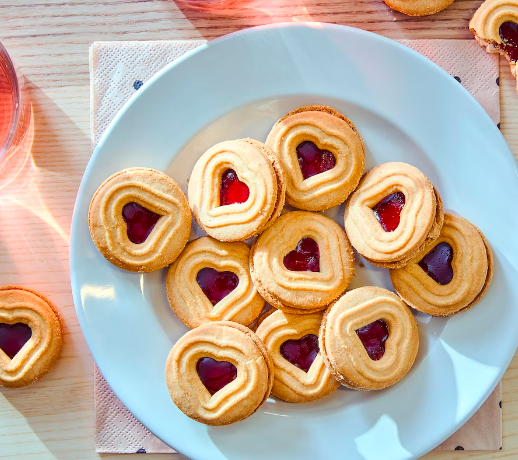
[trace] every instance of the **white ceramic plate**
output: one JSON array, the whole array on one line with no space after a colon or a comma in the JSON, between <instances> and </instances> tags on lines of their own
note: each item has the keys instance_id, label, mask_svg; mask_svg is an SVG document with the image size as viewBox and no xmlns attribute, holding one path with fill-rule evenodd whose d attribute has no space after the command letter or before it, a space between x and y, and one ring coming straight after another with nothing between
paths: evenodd
<instances>
[{"instance_id":1,"label":"white ceramic plate","mask_svg":"<svg viewBox=\"0 0 518 460\"><path fill-rule=\"evenodd\" d=\"M293 24L252 29L218 39L171 64L140 89L114 120L91 158L78 193L72 228L70 269L75 304L85 338L102 373L119 398L140 421L161 439L193 460L253 460L339 458L371 460L412 459L423 455L448 437L474 413L496 385L513 356L518 342L518 241L516 234L518 227L518 185L515 161L498 129L474 99L451 76L419 54L395 42L367 32L340 26L316 24ZM331 105L352 119L366 143L367 168L387 161L404 161L415 165L431 178L443 197L446 209L468 218L484 232L495 253L495 278L486 296L474 309L448 320L418 315L421 343L418 361L406 378L396 386L381 392L363 392L341 389L322 401L301 405L290 404L271 398L255 416L231 426L211 428L190 420L177 409L169 397L164 378L165 361L173 344L187 329L177 319L167 304L164 280L165 270L149 274L133 274L114 267L99 254L90 238L87 221L88 207L93 193L106 177L123 168L138 166L155 168L171 175L184 189L192 167L204 149L219 141L249 136L263 141L274 122L292 108L311 103ZM391 288L388 272L367 265L357 269L352 287L369 284ZM343 206L327 213L341 223Z\"/></svg>"}]
</instances>

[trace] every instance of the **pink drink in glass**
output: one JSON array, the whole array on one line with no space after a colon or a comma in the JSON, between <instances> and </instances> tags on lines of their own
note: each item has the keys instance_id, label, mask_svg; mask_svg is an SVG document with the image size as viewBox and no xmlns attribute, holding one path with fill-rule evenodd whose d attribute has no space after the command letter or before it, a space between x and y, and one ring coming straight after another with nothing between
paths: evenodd
<instances>
[{"instance_id":1,"label":"pink drink in glass","mask_svg":"<svg viewBox=\"0 0 518 460\"><path fill-rule=\"evenodd\" d=\"M0 174L4 174L4 170L13 163L23 163L29 152L30 145L27 145L29 131L32 126L32 110L24 79L19 75L17 75L15 68L7 52L0 42ZM24 149L25 157L21 159L17 152Z\"/></svg>"},{"instance_id":2,"label":"pink drink in glass","mask_svg":"<svg viewBox=\"0 0 518 460\"><path fill-rule=\"evenodd\" d=\"M0 146L4 146L9 135L12 123L14 112L14 108L15 104L14 99L15 88L9 70L6 60L6 55L2 54L3 49L0 48L0 126Z\"/></svg>"}]
</instances>

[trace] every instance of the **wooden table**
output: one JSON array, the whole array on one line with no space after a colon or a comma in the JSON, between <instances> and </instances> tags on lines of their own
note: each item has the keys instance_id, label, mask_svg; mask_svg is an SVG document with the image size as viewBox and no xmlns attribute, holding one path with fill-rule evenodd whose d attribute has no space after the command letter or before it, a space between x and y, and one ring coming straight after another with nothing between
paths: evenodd
<instances>
[{"instance_id":1,"label":"wooden table","mask_svg":"<svg viewBox=\"0 0 518 460\"><path fill-rule=\"evenodd\" d=\"M60 359L52 372L36 384L20 390L0 389L0 458L61 459L84 459L98 458L93 449L93 361L80 330L73 305L68 270L70 224L76 193L91 152L89 125L89 83L88 48L90 43L97 40L210 39L251 26L275 22L298 21L320 21L351 25L395 38L471 38L467 22L482 0L458 0L447 10L427 18L410 18L392 11L380 0L251 0L246 3L236 3L229 10L217 13L195 11L184 5L178 6L171 0L0 0L0 38L28 80L34 111L35 133L31 156L22 173L10 184L0 190L0 284L21 284L44 293L58 306L65 323L65 346ZM518 359L516 356L503 380L504 443L502 452L479 453L459 451L429 454L426 459L486 459L518 457ZM501 60L502 131L518 159L518 99L507 63ZM154 460L172 457L165 455L148 455Z\"/></svg>"}]
</instances>

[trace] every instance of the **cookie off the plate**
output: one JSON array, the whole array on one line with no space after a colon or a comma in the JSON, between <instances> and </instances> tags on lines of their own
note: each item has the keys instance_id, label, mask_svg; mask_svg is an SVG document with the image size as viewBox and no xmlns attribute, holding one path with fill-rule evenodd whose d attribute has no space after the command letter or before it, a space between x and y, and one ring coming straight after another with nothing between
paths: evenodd
<instances>
[{"instance_id":1,"label":"cookie off the plate","mask_svg":"<svg viewBox=\"0 0 518 460\"><path fill-rule=\"evenodd\" d=\"M17 388L31 384L49 372L57 360L63 345L63 334L60 317L55 307L45 297L31 290L17 286L5 286L0 289L0 386Z\"/></svg>"},{"instance_id":2,"label":"cookie off the plate","mask_svg":"<svg viewBox=\"0 0 518 460\"><path fill-rule=\"evenodd\" d=\"M347 235L336 222L320 214L303 211L294 211L283 215L257 239L252 247L250 261L250 273L259 292L271 305L288 313L310 313L321 310L343 293L351 280L354 269L354 256Z\"/></svg>"},{"instance_id":3,"label":"cookie off the plate","mask_svg":"<svg viewBox=\"0 0 518 460\"><path fill-rule=\"evenodd\" d=\"M509 62L512 75L517 78L516 89L518 93L518 72L516 64L518 60L518 0L485 0L480 6L470 21L469 26L470 30L474 33L477 42L489 52L502 54Z\"/></svg>"}]
</instances>

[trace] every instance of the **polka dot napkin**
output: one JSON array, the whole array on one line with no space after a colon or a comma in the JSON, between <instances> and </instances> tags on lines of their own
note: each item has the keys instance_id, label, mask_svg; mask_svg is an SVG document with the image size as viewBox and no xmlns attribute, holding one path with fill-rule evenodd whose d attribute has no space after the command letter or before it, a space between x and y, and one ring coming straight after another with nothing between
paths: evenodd
<instances>
[{"instance_id":1,"label":"polka dot napkin","mask_svg":"<svg viewBox=\"0 0 518 460\"><path fill-rule=\"evenodd\" d=\"M153 75L172 61L189 51L205 43L205 41L148 41L144 42L96 42L90 48L91 103L91 119L92 147L95 147L108 125L127 100L141 88ZM499 88L498 84L499 68L498 55L488 55L474 40L437 40L399 40L405 45L417 51L438 64L470 92L486 110L495 124L500 125ZM134 417L115 395L96 367L94 375L95 420L95 448L98 453L173 453L176 452L153 435ZM437 450L499 450L502 445L501 389L499 384L488 399L471 419L451 437L439 446Z\"/></svg>"}]
</instances>

